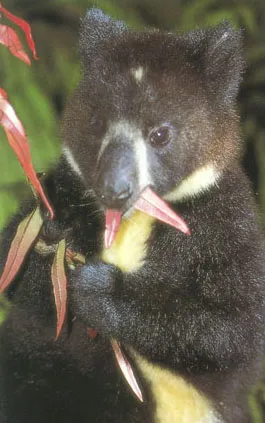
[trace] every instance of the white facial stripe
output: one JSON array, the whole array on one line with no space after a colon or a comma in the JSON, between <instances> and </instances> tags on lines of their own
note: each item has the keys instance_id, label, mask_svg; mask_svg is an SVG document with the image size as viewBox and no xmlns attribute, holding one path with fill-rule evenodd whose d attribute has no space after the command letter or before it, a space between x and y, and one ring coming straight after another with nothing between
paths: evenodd
<instances>
[{"instance_id":1,"label":"white facial stripe","mask_svg":"<svg viewBox=\"0 0 265 423\"><path fill-rule=\"evenodd\" d=\"M97 159L97 165L102 155L109 143L111 139L111 137L107 134L104 138L101 145Z\"/></svg>"},{"instance_id":2,"label":"white facial stripe","mask_svg":"<svg viewBox=\"0 0 265 423\"><path fill-rule=\"evenodd\" d=\"M139 137L134 139L134 146L136 159L136 163L138 168L138 172L139 184L140 190L151 184L151 178L148 171L148 166L147 149L144 141L142 137L141 136Z\"/></svg>"},{"instance_id":3,"label":"white facial stripe","mask_svg":"<svg viewBox=\"0 0 265 423\"><path fill-rule=\"evenodd\" d=\"M64 146L63 149L63 154L67 161L70 165L73 171L74 170L80 177L84 178L83 177L82 173L72 153L68 147Z\"/></svg>"},{"instance_id":4,"label":"white facial stripe","mask_svg":"<svg viewBox=\"0 0 265 423\"><path fill-rule=\"evenodd\" d=\"M137 67L139 68L133 69L132 68L131 72L137 83L140 84L142 82L144 74L144 70L142 66Z\"/></svg>"},{"instance_id":5,"label":"white facial stripe","mask_svg":"<svg viewBox=\"0 0 265 423\"><path fill-rule=\"evenodd\" d=\"M111 125L102 143L99 154L98 161L111 140L122 136L126 140L133 145L134 149L136 164L138 172L138 178L140 190L151 183L151 178L149 174L148 167L148 163L147 150L144 139L140 130L135 126L125 120L120 121Z\"/></svg>"},{"instance_id":6,"label":"white facial stripe","mask_svg":"<svg viewBox=\"0 0 265 423\"><path fill-rule=\"evenodd\" d=\"M200 168L195 171L185 179L172 191L167 194L164 198L168 201L179 201L191 197L195 197L212 186L217 184L218 180L221 175L222 174L215 169L213 164L209 164Z\"/></svg>"}]
</instances>

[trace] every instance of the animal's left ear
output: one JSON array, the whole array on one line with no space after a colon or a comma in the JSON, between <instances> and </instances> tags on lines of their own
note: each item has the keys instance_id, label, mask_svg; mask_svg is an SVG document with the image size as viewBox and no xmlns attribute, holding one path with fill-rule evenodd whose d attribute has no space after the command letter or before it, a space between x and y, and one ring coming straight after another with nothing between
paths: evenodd
<instances>
[{"instance_id":1,"label":"animal's left ear","mask_svg":"<svg viewBox=\"0 0 265 423\"><path fill-rule=\"evenodd\" d=\"M214 29L206 30L206 37L203 44L205 48L204 53L204 67L206 74L206 79L208 87L212 94L216 95L217 99L228 106L233 104L236 98L241 80L245 64L243 57L242 38L242 31L235 31L226 21Z\"/></svg>"},{"instance_id":2,"label":"animal's left ear","mask_svg":"<svg viewBox=\"0 0 265 423\"><path fill-rule=\"evenodd\" d=\"M127 28L124 22L117 20L113 19L109 16L105 14L102 10L96 8L92 8L87 12L86 16L82 19L81 23L80 34L80 39L79 43L81 56L83 57L90 57L96 54L100 54L101 49L101 45L104 41L121 35Z\"/></svg>"}]
</instances>

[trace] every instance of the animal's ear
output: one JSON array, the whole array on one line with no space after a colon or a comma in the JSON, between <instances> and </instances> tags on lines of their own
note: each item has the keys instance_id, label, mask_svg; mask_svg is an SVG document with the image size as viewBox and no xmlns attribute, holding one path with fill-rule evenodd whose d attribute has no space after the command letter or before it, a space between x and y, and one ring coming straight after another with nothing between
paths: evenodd
<instances>
[{"instance_id":1,"label":"animal's ear","mask_svg":"<svg viewBox=\"0 0 265 423\"><path fill-rule=\"evenodd\" d=\"M127 28L124 22L113 19L107 15L104 14L102 10L95 8L91 8L87 13L85 17L81 20L80 39L80 50L81 56L90 56L97 52L100 43L105 40L119 35L123 32L127 30Z\"/></svg>"},{"instance_id":2,"label":"animal's ear","mask_svg":"<svg viewBox=\"0 0 265 423\"><path fill-rule=\"evenodd\" d=\"M243 57L242 36L242 31L235 31L228 22L224 22L214 29L207 30L205 33L204 46L204 70L206 74L206 82L212 94L216 95L218 100L228 106L233 104L236 98L241 80L245 64Z\"/></svg>"}]
</instances>

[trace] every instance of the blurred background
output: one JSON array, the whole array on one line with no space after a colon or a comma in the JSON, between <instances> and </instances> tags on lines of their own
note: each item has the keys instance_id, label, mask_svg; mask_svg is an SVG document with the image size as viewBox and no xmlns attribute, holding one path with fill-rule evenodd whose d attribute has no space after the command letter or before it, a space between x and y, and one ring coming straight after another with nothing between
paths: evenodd
<instances>
[{"instance_id":1,"label":"blurred background","mask_svg":"<svg viewBox=\"0 0 265 423\"><path fill-rule=\"evenodd\" d=\"M67 97L78 82L80 73L77 50L79 20L89 6L96 5L112 16L124 20L129 26L139 28L145 26L162 28L166 30L186 30L198 27L213 26L225 19L229 20L235 28L244 27L246 54L248 67L239 97L239 104L242 120L242 132L245 142L245 153L242 159L246 170L252 181L254 191L261 208L261 216L265 225L265 5L264 0L91 0L3 0L1 4L12 12L26 20L31 24L39 58L30 68L9 53L5 47L0 46L0 86L8 92L9 99L24 124L30 141L34 165L38 172L46 171L54 162L60 153L60 118ZM0 127L0 231L29 192L25 177L5 137L4 132ZM265 422L264 404L265 400L265 388L262 381L250 398L250 405L253 417L253 423ZM20 40L25 39L19 30Z\"/></svg>"}]
</instances>

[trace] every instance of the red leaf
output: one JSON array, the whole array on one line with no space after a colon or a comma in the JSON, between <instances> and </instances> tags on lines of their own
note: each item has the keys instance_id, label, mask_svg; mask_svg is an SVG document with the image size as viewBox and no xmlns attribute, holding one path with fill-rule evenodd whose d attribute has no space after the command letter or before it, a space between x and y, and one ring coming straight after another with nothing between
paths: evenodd
<instances>
[{"instance_id":1,"label":"red leaf","mask_svg":"<svg viewBox=\"0 0 265 423\"><path fill-rule=\"evenodd\" d=\"M2 96L2 98L7 100L7 96L8 98L6 91L2 88L0 88L0 99Z\"/></svg>"},{"instance_id":2,"label":"red leaf","mask_svg":"<svg viewBox=\"0 0 265 423\"><path fill-rule=\"evenodd\" d=\"M0 125L3 126L10 145L16 154L18 159L20 163L23 168L26 175L33 186L39 194L43 201L49 211L51 218L55 216L52 208L45 194L34 169L32 163L30 151L29 144L25 131L21 122L17 116L14 109L11 105L7 100L7 96L6 92L2 89L0 89Z\"/></svg>"},{"instance_id":3,"label":"red leaf","mask_svg":"<svg viewBox=\"0 0 265 423\"><path fill-rule=\"evenodd\" d=\"M143 398L142 393L137 382L132 368L129 362L122 351L120 346L118 342L116 340L112 339L111 338L111 343L116 359L121 370L125 378L132 390L140 401L143 402Z\"/></svg>"},{"instance_id":4,"label":"red leaf","mask_svg":"<svg viewBox=\"0 0 265 423\"><path fill-rule=\"evenodd\" d=\"M65 319L66 313L67 291L67 280L65 272L65 265L66 243L64 239L59 242L52 266L51 272L51 276L53 287L56 308L57 314L57 323L56 338L57 340L60 333Z\"/></svg>"},{"instance_id":5,"label":"red leaf","mask_svg":"<svg viewBox=\"0 0 265 423\"><path fill-rule=\"evenodd\" d=\"M0 43L6 46L13 55L19 58L24 61L27 65L28 65L32 64L27 54L24 50L22 45L15 31L11 28L5 25L0 24Z\"/></svg>"},{"instance_id":6,"label":"red leaf","mask_svg":"<svg viewBox=\"0 0 265 423\"><path fill-rule=\"evenodd\" d=\"M190 234L190 230L182 218L175 213L164 200L157 195L148 185L141 193L139 197L134 204L133 207L163 222L168 224L181 231L188 235ZM110 248L110 247L115 239L121 222L122 214L121 210L107 209L105 215L105 248Z\"/></svg>"},{"instance_id":7,"label":"red leaf","mask_svg":"<svg viewBox=\"0 0 265 423\"><path fill-rule=\"evenodd\" d=\"M27 253L38 235L43 223L39 208L37 208L19 224L16 234L12 242L8 255L4 270L2 275L0 279L0 292L3 292L9 285L15 277L21 266L24 260Z\"/></svg>"},{"instance_id":8,"label":"red leaf","mask_svg":"<svg viewBox=\"0 0 265 423\"><path fill-rule=\"evenodd\" d=\"M34 59L37 59L35 44L31 33L31 29L29 24L24 20L20 18L19 18L11 13L0 4L0 13L3 13L6 17L7 18L16 24L22 29L25 34L28 45L33 54Z\"/></svg>"},{"instance_id":9,"label":"red leaf","mask_svg":"<svg viewBox=\"0 0 265 423\"><path fill-rule=\"evenodd\" d=\"M154 217L159 220L172 226L188 235L190 234L190 230L182 218L175 213L164 200L154 193L150 187L146 187L142 192L139 198L134 205L135 208L149 215Z\"/></svg>"},{"instance_id":10,"label":"red leaf","mask_svg":"<svg viewBox=\"0 0 265 423\"><path fill-rule=\"evenodd\" d=\"M105 219L105 235L104 240L105 244L105 248L110 248L115 238L119 228L122 216L122 212L118 210L112 209L108 209L106 210Z\"/></svg>"}]
</instances>

